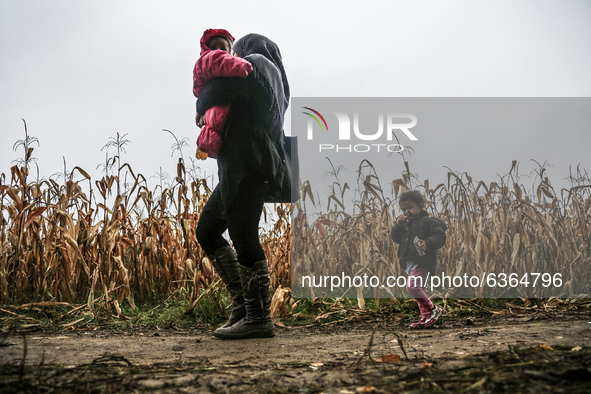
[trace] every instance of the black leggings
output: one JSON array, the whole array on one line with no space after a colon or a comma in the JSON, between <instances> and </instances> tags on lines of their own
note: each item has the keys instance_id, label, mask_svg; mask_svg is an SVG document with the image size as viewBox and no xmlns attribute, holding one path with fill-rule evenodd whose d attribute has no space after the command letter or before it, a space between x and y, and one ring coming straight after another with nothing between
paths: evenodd
<instances>
[{"instance_id":1,"label":"black leggings","mask_svg":"<svg viewBox=\"0 0 591 394\"><path fill-rule=\"evenodd\" d=\"M265 260L265 255L259 240L258 229L266 192L266 187L259 175L247 177L241 182L237 195L228 208L225 217L222 212L220 189L220 185L218 184L204 207L196 229L197 240L208 256L214 255L216 250L229 244L222 235L227 229L236 251L239 263L244 266L251 268L258 261Z\"/></svg>"}]
</instances>

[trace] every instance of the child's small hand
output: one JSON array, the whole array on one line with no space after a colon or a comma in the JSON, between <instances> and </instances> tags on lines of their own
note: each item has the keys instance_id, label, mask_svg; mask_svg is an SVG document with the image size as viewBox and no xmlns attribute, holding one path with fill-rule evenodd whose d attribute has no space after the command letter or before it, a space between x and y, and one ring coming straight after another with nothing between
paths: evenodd
<instances>
[{"instance_id":1,"label":"child's small hand","mask_svg":"<svg viewBox=\"0 0 591 394\"><path fill-rule=\"evenodd\" d=\"M423 240L419 239L417 245L417 249L420 251L425 252L426 250L426 242Z\"/></svg>"},{"instance_id":2,"label":"child's small hand","mask_svg":"<svg viewBox=\"0 0 591 394\"><path fill-rule=\"evenodd\" d=\"M396 224L400 224L406 222L410 219L410 215L409 217L408 213L403 213L405 214L401 214L396 220Z\"/></svg>"}]
</instances>

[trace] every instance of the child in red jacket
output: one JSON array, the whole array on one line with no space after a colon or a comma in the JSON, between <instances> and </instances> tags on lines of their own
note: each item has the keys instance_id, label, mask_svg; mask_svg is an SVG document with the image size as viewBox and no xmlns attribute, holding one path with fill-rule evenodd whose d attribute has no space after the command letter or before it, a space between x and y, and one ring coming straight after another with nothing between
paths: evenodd
<instances>
[{"instance_id":1,"label":"child in red jacket","mask_svg":"<svg viewBox=\"0 0 591 394\"><path fill-rule=\"evenodd\" d=\"M193 94L198 98L205 84L211 79L217 77L247 77L253 70L252 65L247 61L238 57L234 57L230 54L234 38L226 29L208 29L204 33L200 41L201 52L193 70ZM213 106L204 115L206 124L202 128L197 143L198 147L197 158L204 159L209 156L215 159L222 145L222 137L221 132L228 116L230 104Z\"/></svg>"}]
</instances>

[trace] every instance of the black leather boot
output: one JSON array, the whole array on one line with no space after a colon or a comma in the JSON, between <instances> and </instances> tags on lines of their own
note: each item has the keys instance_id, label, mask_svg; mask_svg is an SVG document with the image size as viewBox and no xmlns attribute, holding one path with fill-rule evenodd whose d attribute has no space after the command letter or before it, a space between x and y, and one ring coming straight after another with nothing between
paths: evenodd
<instances>
[{"instance_id":1,"label":"black leather boot","mask_svg":"<svg viewBox=\"0 0 591 394\"><path fill-rule=\"evenodd\" d=\"M252 269L240 265L240 275L242 283L244 300L246 307L246 317L229 327L219 328L213 333L216 337L233 339L252 338L261 338L274 336L274 324L270 316L270 308L271 304L270 293L270 281L267 261L263 260L255 263Z\"/></svg>"},{"instance_id":2,"label":"black leather boot","mask_svg":"<svg viewBox=\"0 0 591 394\"><path fill-rule=\"evenodd\" d=\"M227 327L231 326L246 316L246 310L245 306L238 262L235 250L229 245L216 249L215 256L210 256L210 260L225 284L227 289L231 296L233 304L233 308L228 321L220 327Z\"/></svg>"}]
</instances>

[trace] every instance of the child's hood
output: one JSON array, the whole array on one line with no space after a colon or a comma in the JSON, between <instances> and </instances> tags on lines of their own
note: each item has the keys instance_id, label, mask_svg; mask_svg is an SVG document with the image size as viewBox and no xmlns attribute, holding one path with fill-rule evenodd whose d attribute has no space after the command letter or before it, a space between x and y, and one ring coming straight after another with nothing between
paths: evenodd
<instances>
[{"instance_id":1,"label":"child's hood","mask_svg":"<svg viewBox=\"0 0 591 394\"><path fill-rule=\"evenodd\" d=\"M213 37L220 36L229 39L232 44L236 40L227 30L223 29L209 29L204 32L200 41L200 46L201 50L200 57L212 50L206 45Z\"/></svg>"}]
</instances>

